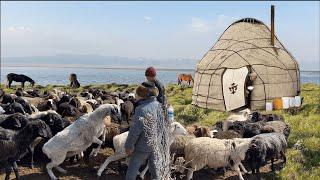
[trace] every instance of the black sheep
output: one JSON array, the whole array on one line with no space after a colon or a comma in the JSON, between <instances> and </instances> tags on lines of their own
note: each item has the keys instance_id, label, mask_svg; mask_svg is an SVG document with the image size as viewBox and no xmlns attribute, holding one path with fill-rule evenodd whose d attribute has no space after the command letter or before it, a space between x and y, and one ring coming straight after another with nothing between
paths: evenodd
<instances>
[{"instance_id":1,"label":"black sheep","mask_svg":"<svg viewBox=\"0 0 320 180\"><path fill-rule=\"evenodd\" d=\"M40 112L41 111L53 110L57 111L57 107L55 103L51 98L50 100L46 100L45 102L38 105L37 108Z\"/></svg>"},{"instance_id":2,"label":"black sheep","mask_svg":"<svg viewBox=\"0 0 320 180\"><path fill-rule=\"evenodd\" d=\"M17 113L26 114L26 113L23 107L20 103L14 102L12 103L7 105L3 105L3 110L4 108L5 112L4 114L10 114Z\"/></svg>"},{"instance_id":3,"label":"black sheep","mask_svg":"<svg viewBox=\"0 0 320 180\"><path fill-rule=\"evenodd\" d=\"M21 104L24 109L26 113L31 114L32 114L32 109L30 104L22 98L21 97L17 97L16 99L15 97L15 102L16 102L20 104Z\"/></svg>"},{"instance_id":4,"label":"black sheep","mask_svg":"<svg viewBox=\"0 0 320 180\"><path fill-rule=\"evenodd\" d=\"M283 159L284 163L286 163L285 150L287 146L287 142L283 133L269 133L265 134L261 134L253 137L250 143L250 146L246 154L246 160L250 165L252 172L253 173L260 172L259 170L262 165L266 164L268 160L271 160L271 168L273 172L274 170L274 159L278 159L279 155L281 155Z\"/></svg>"},{"instance_id":5,"label":"black sheep","mask_svg":"<svg viewBox=\"0 0 320 180\"><path fill-rule=\"evenodd\" d=\"M11 115L6 116L4 120L1 123L0 121L0 125L2 128L14 130L19 130L26 126L29 121L25 116L20 113L16 113Z\"/></svg>"},{"instance_id":6,"label":"black sheep","mask_svg":"<svg viewBox=\"0 0 320 180\"><path fill-rule=\"evenodd\" d=\"M80 108L81 106L80 100L75 97L72 97L69 102L69 104L77 108Z\"/></svg>"},{"instance_id":7,"label":"black sheep","mask_svg":"<svg viewBox=\"0 0 320 180\"><path fill-rule=\"evenodd\" d=\"M57 104L57 107L61 106L59 105L66 102L68 102L70 101L70 96L68 95L63 95L60 99Z\"/></svg>"},{"instance_id":8,"label":"black sheep","mask_svg":"<svg viewBox=\"0 0 320 180\"><path fill-rule=\"evenodd\" d=\"M30 90L26 91L31 97L40 97L40 93L38 89L32 89L34 90Z\"/></svg>"},{"instance_id":9,"label":"black sheep","mask_svg":"<svg viewBox=\"0 0 320 180\"><path fill-rule=\"evenodd\" d=\"M49 125L50 129L51 129L53 137L55 135L71 124L71 122L63 118L59 115L54 113L49 113L41 117L38 117L42 120L48 125Z\"/></svg>"},{"instance_id":10,"label":"black sheep","mask_svg":"<svg viewBox=\"0 0 320 180\"><path fill-rule=\"evenodd\" d=\"M3 94L1 103L4 104L10 104L14 102L14 98L9 94Z\"/></svg>"},{"instance_id":11,"label":"black sheep","mask_svg":"<svg viewBox=\"0 0 320 180\"><path fill-rule=\"evenodd\" d=\"M252 122L265 121L263 122L272 121L284 121L284 119L283 115L271 114L262 114L258 112L253 112L251 116L251 120Z\"/></svg>"},{"instance_id":12,"label":"black sheep","mask_svg":"<svg viewBox=\"0 0 320 180\"><path fill-rule=\"evenodd\" d=\"M218 132L214 134L214 137L218 139L231 139L238 138L242 138L242 135L236 132L237 131L230 130L226 130L228 131L218 131Z\"/></svg>"},{"instance_id":13,"label":"black sheep","mask_svg":"<svg viewBox=\"0 0 320 180\"><path fill-rule=\"evenodd\" d=\"M121 107L122 121L126 121L129 125L129 122L131 119L134 112L134 104L130 101L128 100L121 104L120 109Z\"/></svg>"},{"instance_id":14,"label":"black sheep","mask_svg":"<svg viewBox=\"0 0 320 180\"><path fill-rule=\"evenodd\" d=\"M61 104L60 104L57 111L62 117L68 116L77 117L81 116L82 114L79 109L69 104L69 102L65 102Z\"/></svg>"},{"instance_id":15,"label":"black sheep","mask_svg":"<svg viewBox=\"0 0 320 180\"><path fill-rule=\"evenodd\" d=\"M47 138L51 138L51 133L48 129L46 123L40 120L36 120L27 124L24 128L18 131L14 131L2 128L0 128L0 147L1 151L0 156L0 164L5 166L6 171L6 175L5 179L8 180L11 172L11 167L12 167L18 180L20 178L16 161L22 158L26 153L32 142L38 137Z\"/></svg>"}]
</instances>

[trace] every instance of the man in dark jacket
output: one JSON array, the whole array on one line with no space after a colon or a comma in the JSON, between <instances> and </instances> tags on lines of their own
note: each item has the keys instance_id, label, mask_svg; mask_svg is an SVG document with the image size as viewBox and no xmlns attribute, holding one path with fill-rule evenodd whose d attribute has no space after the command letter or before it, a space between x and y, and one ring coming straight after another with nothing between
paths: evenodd
<instances>
[{"instance_id":1,"label":"man in dark jacket","mask_svg":"<svg viewBox=\"0 0 320 180\"><path fill-rule=\"evenodd\" d=\"M146 78L149 82L153 82L157 88L159 93L159 96L158 94L157 99L160 103L164 105L166 104L165 89L161 82L156 78L156 69L154 67L150 67L146 69L145 74Z\"/></svg>"}]
</instances>

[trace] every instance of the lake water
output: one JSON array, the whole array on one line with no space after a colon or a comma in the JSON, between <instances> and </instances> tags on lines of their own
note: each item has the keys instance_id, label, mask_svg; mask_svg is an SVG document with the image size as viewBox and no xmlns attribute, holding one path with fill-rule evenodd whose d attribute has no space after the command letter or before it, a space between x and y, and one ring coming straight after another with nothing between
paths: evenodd
<instances>
[{"instance_id":1,"label":"lake water","mask_svg":"<svg viewBox=\"0 0 320 180\"><path fill-rule=\"evenodd\" d=\"M81 84L81 85L96 84L118 83L129 84L136 84L145 81L144 70L128 69L108 69L76 68L55 68L41 67L1 67L1 83L5 83L7 74L10 73L24 74L30 77L35 80L37 84L43 85L54 84L69 84L68 76L72 73L76 73ZM177 83L177 75L181 73L189 73L194 74L194 70L157 70L158 77L164 84L173 83ZM301 74L301 83L308 83L310 82L320 84L320 72L314 72L303 71Z\"/></svg>"}]
</instances>

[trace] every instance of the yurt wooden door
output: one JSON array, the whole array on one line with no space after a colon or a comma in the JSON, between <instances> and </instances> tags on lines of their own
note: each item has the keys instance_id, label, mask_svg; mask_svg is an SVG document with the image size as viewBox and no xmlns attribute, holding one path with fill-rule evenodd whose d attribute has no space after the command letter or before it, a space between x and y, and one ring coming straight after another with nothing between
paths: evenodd
<instances>
[{"instance_id":1,"label":"yurt wooden door","mask_svg":"<svg viewBox=\"0 0 320 180\"><path fill-rule=\"evenodd\" d=\"M233 110L243 106L246 105L245 94L245 84L246 78L249 72L247 67L241 67L243 68L233 69L226 69L223 75L222 79L223 89L223 93L225 105L227 111Z\"/></svg>"}]
</instances>

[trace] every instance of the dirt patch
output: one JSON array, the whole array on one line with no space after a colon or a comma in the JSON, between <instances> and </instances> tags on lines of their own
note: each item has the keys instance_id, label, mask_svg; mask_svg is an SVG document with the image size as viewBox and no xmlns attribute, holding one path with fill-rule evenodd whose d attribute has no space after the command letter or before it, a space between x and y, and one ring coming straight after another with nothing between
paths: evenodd
<instances>
[{"instance_id":1,"label":"dirt patch","mask_svg":"<svg viewBox=\"0 0 320 180\"><path fill-rule=\"evenodd\" d=\"M98 178L96 174L99 167L104 161L107 157L113 154L113 150L109 148L103 148L100 152L93 160L91 160L89 165L86 165L82 160L79 162L73 163L66 161L60 166L68 171L66 175L62 174L55 170L53 170L56 176L61 180L78 180L82 179L86 180L99 179L105 179L120 180L125 179L125 174L127 168L123 161L120 165L121 167L119 170L119 164L116 162L110 164L106 169L103 174L101 178ZM46 180L50 178L47 174L45 166L48 160L44 157L35 156L35 168L31 169L28 165L30 161L29 162L29 157L26 157L19 162L18 161L19 171L22 180ZM220 179L237 180L239 179L237 175L234 171L228 170L224 173L221 171L215 171L209 168L201 170L194 172L194 180L205 180ZM243 176L246 179L252 180L265 179L274 179L275 173L270 171L270 165L266 165L259 170L261 171L260 175L255 175L247 174ZM5 174L4 170L0 170L0 179L5 179ZM275 164L276 170L279 170L282 163L278 162ZM182 175L178 175L176 179L186 179L186 176ZM10 179L16 179L14 174L12 171ZM148 177L145 179L149 179Z\"/></svg>"}]
</instances>

